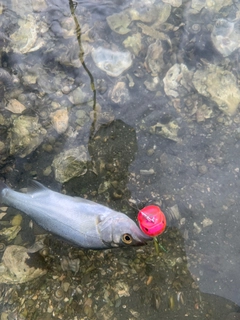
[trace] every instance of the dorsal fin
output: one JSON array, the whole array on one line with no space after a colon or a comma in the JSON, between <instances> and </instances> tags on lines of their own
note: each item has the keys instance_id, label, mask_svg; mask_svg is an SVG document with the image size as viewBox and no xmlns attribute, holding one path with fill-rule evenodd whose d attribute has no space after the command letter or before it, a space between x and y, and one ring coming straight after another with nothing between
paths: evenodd
<instances>
[{"instance_id":1,"label":"dorsal fin","mask_svg":"<svg viewBox=\"0 0 240 320\"><path fill-rule=\"evenodd\" d=\"M42 192L48 190L48 188L47 188L37 181L35 180L28 180L28 184L27 193L31 195L35 195L40 192Z\"/></svg>"}]
</instances>

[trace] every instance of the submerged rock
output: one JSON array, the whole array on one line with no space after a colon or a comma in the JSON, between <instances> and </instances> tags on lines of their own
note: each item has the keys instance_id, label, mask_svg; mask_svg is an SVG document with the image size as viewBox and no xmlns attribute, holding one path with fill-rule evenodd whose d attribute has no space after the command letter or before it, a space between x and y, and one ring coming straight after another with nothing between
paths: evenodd
<instances>
[{"instance_id":1,"label":"submerged rock","mask_svg":"<svg viewBox=\"0 0 240 320\"><path fill-rule=\"evenodd\" d=\"M186 65L182 64L174 64L168 71L165 76L163 80L164 84L164 90L167 95L175 98L180 96L184 96L191 89L189 83L191 83L191 80L192 74L188 69Z\"/></svg>"},{"instance_id":2,"label":"submerged rock","mask_svg":"<svg viewBox=\"0 0 240 320\"><path fill-rule=\"evenodd\" d=\"M127 9L122 12L118 13L112 15L107 17L107 21L109 25L110 28L117 33L122 34L126 34L131 31L130 30L128 27L132 21L132 19L129 10Z\"/></svg>"},{"instance_id":3,"label":"submerged rock","mask_svg":"<svg viewBox=\"0 0 240 320\"><path fill-rule=\"evenodd\" d=\"M43 139L47 132L39 123L37 117L21 116L13 120L13 127L9 130L8 137L9 142L10 146L10 155L16 155L23 158L29 154L33 151L42 143Z\"/></svg>"},{"instance_id":4,"label":"submerged rock","mask_svg":"<svg viewBox=\"0 0 240 320\"><path fill-rule=\"evenodd\" d=\"M24 105L17 100L15 99L10 99L6 107L4 108L6 109L13 113L17 114L21 114L26 108Z\"/></svg>"},{"instance_id":5,"label":"submerged rock","mask_svg":"<svg viewBox=\"0 0 240 320\"><path fill-rule=\"evenodd\" d=\"M162 136L165 138L166 138L177 142L181 140L178 137L179 126L177 122L174 120L167 123L168 124L158 123L150 127L150 133Z\"/></svg>"},{"instance_id":6,"label":"submerged rock","mask_svg":"<svg viewBox=\"0 0 240 320\"><path fill-rule=\"evenodd\" d=\"M161 0L165 3L167 3L174 7L180 7L182 4L182 0Z\"/></svg>"},{"instance_id":7,"label":"submerged rock","mask_svg":"<svg viewBox=\"0 0 240 320\"><path fill-rule=\"evenodd\" d=\"M148 48L147 55L145 60L145 64L148 70L154 75L161 71L164 65L163 56L164 52L161 40L156 40L155 43L151 44Z\"/></svg>"},{"instance_id":8,"label":"submerged rock","mask_svg":"<svg viewBox=\"0 0 240 320\"><path fill-rule=\"evenodd\" d=\"M21 227L17 225L14 226L6 228L3 228L0 232L0 236L6 238L7 241L10 241L16 238L17 235L21 229Z\"/></svg>"},{"instance_id":9,"label":"submerged rock","mask_svg":"<svg viewBox=\"0 0 240 320\"><path fill-rule=\"evenodd\" d=\"M240 20L237 20L233 22L223 19L218 19L215 24L211 34L211 38L213 43L215 47L224 57L228 56L238 48L240 47Z\"/></svg>"},{"instance_id":10,"label":"submerged rock","mask_svg":"<svg viewBox=\"0 0 240 320\"><path fill-rule=\"evenodd\" d=\"M168 4L161 3L158 5L154 5L148 2L148 5L143 5L141 2L141 5L131 8L125 10L119 13L116 13L112 15L107 17L107 21L111 29L115 32L121 34L126 34L132 30L128 26L134 21L140 21L146 23L155 23L160 24L166 21L170 15L171 11L171 6Z\"/></svg>"},{"instance_id":11,"label":"submerged rock","mask_svg":"<svg viewBox=\"0 0 240 320\"><path fill-rule=\"evenodd\" d=\"M220 11L223 7L230 6L233 4L232 0L219 0L215 1L197 0L192 0L191 2L191 6L189 12L193 14L196 14L200 12L203 8L216 12Z\"/></svg>"},{"instance_id":12,"label":"submerged rock","mask_svg":"<svg viewBox=\"0 0 240 320\"><path fill-rule=\"evenodd\" d=\"M64 151L54 158L52 165L54 169L55 175L55 179L60 182L64 183L75 177L78 177L85 174L87 171L88 154L86 149L82 144L81 146Z\"/></svg>"},{"instance_id":13,"label":"submerged rock","mask_svg":"<svg viewBox=\"0 0 240 320\"><path fill-rule=\"evenodd\" d=\"M15 245L10 245L5 249L2 259L2 263L0 263L0 282L10 284L22 283L27 282L43 275L48 271L40 268L39 269L39 265L35 267L33 263L34 263L34 255L28 253L28 249L24 247Z\"/></svg>"},{"instance_id":14,"label":"submerged rock","mask_svg":"<svg viewBox=\"0 0 240 320\"><path fill-rule=\"evenodd\" d=\"M159 79L156 75L155 77L152 77L150 81L144 81L144 84L149 91L156 91L158 90L160 85L159 86L160 82Z\"/></svg>"},{"instance_id":15,"label":"submerged rock","mask_svg":"<svg viewBox=\"0 0 240 320\"><path fill-rule=\"evenodd\" d=\"M141 35L140 33L136 33L131 36L127 37L123 42L123 45L128 49L134 54L135 54L137 57L142 47Z\"/></svg>"},{"instance_id":16,"label":"submerged rock","mask_svg":"<svg viewBox=\"0 0 240 320\"><path fill-rule=\"evenodd\" d=\"M68 126L69 118L68 114L68 110L66 109L61 109L56 111L51 114L51 117L54 129L60 134L64 133L67 130Z\"/></svg>"},{"instance_id":17,"label":"submerged rock","mask_svg":"<svg viewBox=\"0 0 240 320\"><path fill-rule=\"evenodd\" d=\"M158 39L160 40L167 41L170 47L172 47L171 41L168 35L164 33L157 30L156 27L152 27L142 23L138 22L137 25L138 27L142 29L142 33L154 39Z\"/></svg>"},{"instance_id":18,"label":"submerged rock","mask_svg":"<svg viewBox=\"0 0 240 320\"><path fill-rule=\"evenodd\" d=\"M9 90L10 89L14 86L14 80L12 76L11 76L9 72L2 68L0 68L0 84L3 84L5 88L5 89Z\"/></svg>"},{"instance_id":19,"label":"submerged rock","mask_svg":"<svg viewBox=\"0 0 240 320\"><path fill-rule=\"evenodd\" d=\"M204 96L211 99L218 105L219 109L228 115L233 115L236 111L240 102L240 90L239 90L236 77L231 72L224 69L218 66L210 64L206 64L205 68L195 72L192 81L197 91Z\"/></svg>"},{"instance_id":20,"label":"submerged rock","mask_svg":"<svg viewBox=\"0 0 240 320\"><path fill-rule=\"evenodd\" d=\"M18 23L20 27L17 31L13 33L10 37L13 42L13 50L16 52L24 54L25 53L29 52L34 46L36 42L37 38L37 25L36 20L33 15L28 14L24 20L20 18Z\"/></svg>"},{"instance_id":21,"label":"submerged rock","mask_svg":"<svg viewBox=\"0 0 240 320\"><path fill-rule=\"evenodd\" d=\"M112 90L110 94L111 100L115 103L119 104L119 103L123 104L126 103L129 98L129 93L125 83L126 82L120 81L116 83Z\"/></svg>"},{"instance_id":22,"label":"submerged rock","mask_svg":"<svg viewBox=\"0 0 240 320\"><path fill-rule=\"evenodd\" d=\"M104 71L109 75L113 77L117 77L120 75L132 65L132 61L131 54L129 51L122 52L118 51L113 51L102 47L98 47L98 48L93 50L92 53L92 57L97 67Z\"/></svg>"}]
</instances>

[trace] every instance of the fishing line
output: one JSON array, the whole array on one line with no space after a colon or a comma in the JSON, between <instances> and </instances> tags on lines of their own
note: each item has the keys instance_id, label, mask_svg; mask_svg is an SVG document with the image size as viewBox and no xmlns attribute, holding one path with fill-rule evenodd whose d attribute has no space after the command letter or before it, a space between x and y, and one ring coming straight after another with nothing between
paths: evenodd
<instances>
[{"instance_id":1,"label":"fishing line","mask_svg":"<svg viewBox=\"0 0 240 320\"><path fill-rule=\"evenodd\" d=\"M76 33L77 39L79 46L80 51L79 52L79 58L82 65L84 69L88 75L90 79L90 83L91 89L93 93L93 119L90 131L90 139L92 138L95 132L97 118L96 105L96 90L93 76L88 68L85 63L84 59L84 55L85 53L82 45L81 36L81 28L76 15L75 10L77 6L77 2L75 2L71 0L69 0L69 3L71 14L74 20L76 28Z\"/></svg>"}]
</instances>

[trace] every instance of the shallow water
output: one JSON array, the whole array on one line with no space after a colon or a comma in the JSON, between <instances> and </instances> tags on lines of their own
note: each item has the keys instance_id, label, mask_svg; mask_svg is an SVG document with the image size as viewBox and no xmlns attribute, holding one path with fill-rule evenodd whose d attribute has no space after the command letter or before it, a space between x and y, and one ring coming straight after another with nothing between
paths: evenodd
<instances>
[{"instance_id":1,"label":"shallow water","mask_svg":"<svg viewBox=\"0 0 240 320\"><path fill-rule=\"evenodd\" d=\"M0 176L7 184L17 190L26 187L28 179L36 179L53 190L65 192L70 195L85 197L126 213L135 220L138 208L150 203L159 204L168 217L168 229L158 238L166 250L156 256L153 245L125 250L83 251L48 235L40 254L32 253L28 264L48 270L43 276L22 284L17 280L10 284L1 283L1 319L187 319L238 319L240 302L239 285L239 246L240 240L239 195L239 129L240 118L238 108L240 100L238 60L239 56L239 4L233 1L173 1L168 3L157 0L131 1L77 1L41 0L33 1L0 1L1 80L0 93ZM45 233L23 214L20 220L16 209L1 207L0 230L21 225L21 229L2 237L1 257L6 246L14 244L29 248L35 242L35 235ZM67 149L74 157L79 149L77 168L63 168L60 164L67 159Z\"/></svg>"}]
</instances>

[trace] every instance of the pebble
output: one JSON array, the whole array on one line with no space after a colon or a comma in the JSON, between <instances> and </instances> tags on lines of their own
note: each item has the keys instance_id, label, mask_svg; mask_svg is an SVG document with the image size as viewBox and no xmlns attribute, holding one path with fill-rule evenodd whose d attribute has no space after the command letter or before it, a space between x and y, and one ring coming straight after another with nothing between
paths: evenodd
<instances>
[{"instance_id":1,"label":"pebble","mask_svg":"<svg viewBox=\"0 0 240 320\"><path fill-rule=\"evenodd\" d=\"M66 109L61 109L52 113L51 116L53 124L54 129L60 134L64 133L67 130L69 121L68 110Z\"/></svg>"},{"instance_id":2,"label":"pebble","mask_svg":"<svg viewBox=\"0 0 240 320\"><path fill-rule=\"evenodd\" d=\"M48 176L52 171L52 170L51 166L49 166L44 169L46 170L43 170L43 174L44 176Z\"/></svg>"},{"instance_id":3,"label":"pebble","mask_svg":"<svg viewBox=\"0 0 240 320\"><path fill-rule=\"evenodd\" d=\"M68 94L71 90L72 89L68 86L64 86L62 89L62 93L64 94Z\"/></svg>"},{"instance_id":4,"label":"pebble","mask_svg":"<svg viewBox=\"0 0 240 320\"><path fill-rule=\"evenodd\" d=\"M57 102L53 101L51 104L51 106L53 109L57 109L60 108L60 104Z\"/></svg>"},{"instance_id":5,"label":"pebble","mask_svg":"<svg viewBox=\"0 0 240 320\"><path fill-rule=\"evenodd\" d=\"M207 218L205 218L202 222L202 226L205 227L209 226L213 224L213 221L211 219Z\"/></svg>"},{"instance_id":6,"label":"pebble","mask_svg":"<svg viewBox=\"0 0 240 320\"><path fill-rule=\"evenodd\" d=\"M146 282L146 285L150 285L151 284L153 280L153 276L149 276Z\"/></svg>"},{"instance_id":7,"label":"pebble","mask_svg":"<svg viewBox=\"0 0 240 320\"><path fill-rule=\"evenodd\" d=\"M199 173L203 174L207 173L208 169L205 165L202 165L198 166L198 169Z\"/></svg>"},{"instance_id":8,"label":"pebble","mask_svg":"<svg viewBox=\"0 0 240 320\"><path fill-rule=\"evenodd\" d=\"M53 306L49 306L47 309L48 314L49 313L52 313L53 311Z\"/></svg>"},{"instance_id":9,"label":"pebble","mask_svg":"<svg viewBox=\"0 0 240 320\"><path fill-rule=\"evenodd\" d=\"M20 114L27 108L24 105L17 100L15 99L10 99L6 107L4 108L11 112L15 114Z\"/></svg>"},{"instance_id":10,"label":"pebble","mask_svg":"<svg viewBox=\"0 0 240 320\"><path fill-rule=\"evenodd\" d=\"M70 284L69 282L63 282L62 284L62 288L64 292L67 292L69 290Z\"/></svg>"},{"instance_id":11,"label":"pebble","mask_svg":"<svg viewBox=\"0 0 240 320\"><path fill-rule=\"evenodd\" d=\"M44 151L48 152L52 152L53 149L52 145L48 144L43 144L43 146L42 147Z\"/></svg>"},{"instance_id":12,"label":"pebble","mask_svg":"<svg viewBox=\"0 0 240 320\"><path fill-rule=\"evenodd\" d=\"M11 221L12 226L20 226L22 222L22 216L20 214L16 214L18 215L15 215Z\"/></svg>"},{"instance_id":13,"label":"pebble","mask_svg":"<svg viewBox=\"0 0 240 320\"><path fill-rule=\"evenodd\" d=\"M147 154L148 156L152 156L154 154L155 150L152 148L148 150L147 149Z\"/></svg>"},{"instance_id":14,"label":"pebble","mask_svg":"<svg viewBox=\"0 0 240 320\"><path fill-rule=\"evenodd\" d=\"M143 175L153 175L155 173L154 169L144 170L143 168L141 171L140 169L140 174Z\"/></svg>"}]
</instances>

